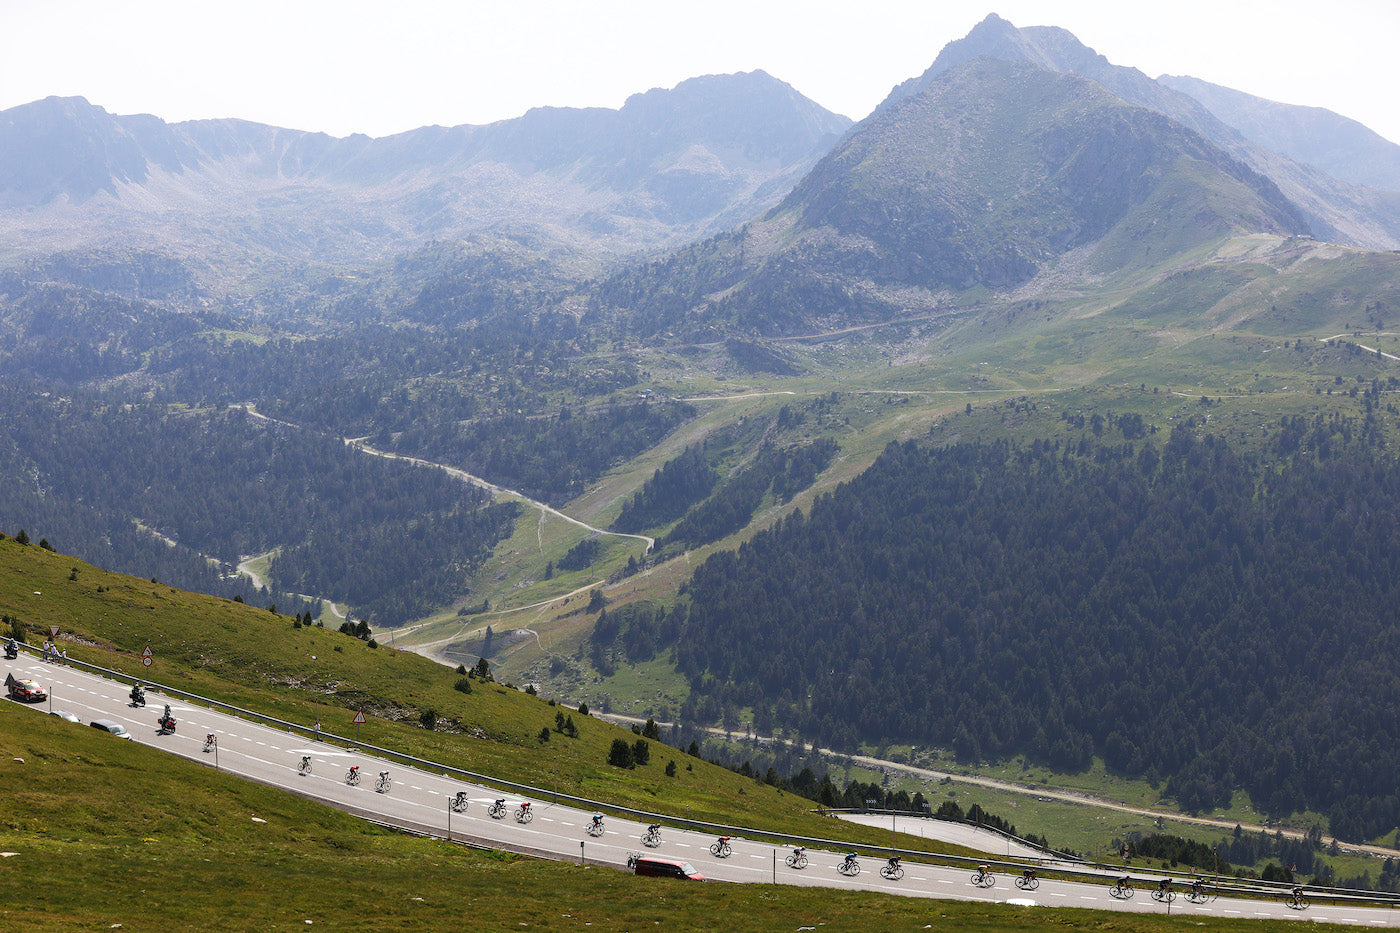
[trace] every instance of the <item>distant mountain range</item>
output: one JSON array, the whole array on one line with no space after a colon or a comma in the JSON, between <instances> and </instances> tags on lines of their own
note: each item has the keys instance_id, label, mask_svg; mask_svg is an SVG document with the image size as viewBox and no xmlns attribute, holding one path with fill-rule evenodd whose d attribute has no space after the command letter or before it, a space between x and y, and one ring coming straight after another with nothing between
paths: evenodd
<instances>
[{"instance_id":1,"label":"distant mountain range","mask_svg":"<svg viewBox=\"0 0 1400 933\"><path fill-rule=\"evenodd\" d=\"M81 98L50 98L0 113L0 226L11 240L42 248L121 244L186 253L228 249L253 257L264 251L304 261L358 263L410 250L428 241L484 233L564 242L589 254L605 255L671 246L727 228L777 203L850 124L762 72L695 78L676 87L632 96L620 110L543 108L488 126L427 127L379 140L357 135L343 139L235 120L208 120L168 124L153 116L115 116Z\"/></svg>"},{"instance_id":2,"label":"distant mountain range","mask_svg":"<svg viewBox=\"0 0 1400 933\"><path fill-rule=\"evenodd\" d=\"M1088 277L1155 267L1231 234L1305 235L1370 250L1400 249L1400 191L1364 186L1400 182L1400 148L1328 112L1278 105L1184 78L1153 80L1136 69L1114 65L1061 28L1015 26L993 14L941 52L927 71L895 87L875 112L854 127L764 72L703 77L631 97L620 110L543 108L490 126L426 127L383 139L333 137L227 119L168 124L153 116L116 116L79 98L50 98L0 113L0 229L16 294L48 282L191 309L217 309L298 326L405 315L443 323L562 305L624 316L638 332L791 334L937 311L983 293L1019 288L1056 265Z\"/></svg>"}]
</instances>

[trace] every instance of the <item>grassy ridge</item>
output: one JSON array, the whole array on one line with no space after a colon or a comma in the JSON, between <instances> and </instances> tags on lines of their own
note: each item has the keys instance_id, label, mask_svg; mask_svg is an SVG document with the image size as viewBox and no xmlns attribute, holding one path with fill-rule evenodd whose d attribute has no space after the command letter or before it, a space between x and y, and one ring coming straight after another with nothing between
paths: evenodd
<instances>
[{"instance_id":1,"label":"grassy ridge","mask_svg":"<svg viewBox=\"0 0 1400 933\"><path fill-rule=\"evenodd\" d=\"M839 838L883 847L889 837L879 830L842 823L809 813L811 802L654 742L649 764L628 771L606 764L613 739L636 740L631 732L497 683L471 679L470 695L455 689L462 676L420 656L367 644L329 629L293 627L292 619L261 609L100 570L75 559L7 538L0 541L0 611L28 626L30 644L47 638L47 625L58 624L69 657L134 673L142 671L139 653L149 643L157 660L149 675L156 681L306 726L318 721L327 732L354 736L353 712L363 709L369 720L358 732L363 741L450 765L552 790L695 820L768 829L775 833ZM542 743L540 730L554 728L559 713L572 717L579 733L576 739L554 732ZM908 847L949 853L963 850L911 837ZM422 728L421 713L436 710L437 729ZM672 759L677 763L673 778L663 772Z\"/></svg>"}]
</instances>

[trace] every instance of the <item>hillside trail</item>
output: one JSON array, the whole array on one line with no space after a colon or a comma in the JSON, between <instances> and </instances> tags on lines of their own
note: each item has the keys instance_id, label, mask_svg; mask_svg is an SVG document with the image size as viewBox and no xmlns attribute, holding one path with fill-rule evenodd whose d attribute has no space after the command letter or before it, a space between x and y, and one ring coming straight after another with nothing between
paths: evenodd
<instances>
[{"instance_id":1,"label":"hillside trail","mask_svg":"<svg viewBox=\"0 0 1400 933\"><path fill-rule=\"evenodd\" d=\"M439 469L466 483L488 491L495 496L517 500L529 507L598 535L628 538L643 541L648 552L654 548L655 539L646 535L615 532L594 526L568 515L545 503L533 499L520 492L503 487L455 467L422 458L385 451L368 444L365 438L341 437L342 443L368 455ZM257 411L254 403L244 403L237 406L248 412L250 416L272 423L300 430L301 426L265 415Z\"/></svg>"}]
</instances>

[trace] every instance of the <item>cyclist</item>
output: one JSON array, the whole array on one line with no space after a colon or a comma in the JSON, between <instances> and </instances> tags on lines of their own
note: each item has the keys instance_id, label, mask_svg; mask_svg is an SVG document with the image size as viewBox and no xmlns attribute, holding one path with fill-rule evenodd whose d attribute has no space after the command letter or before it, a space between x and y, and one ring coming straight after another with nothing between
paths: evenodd
<instances>
[{"instance_id":1,"label":"cyclist","mask_svg":"<svg viewBox=\"0 0 1400 933\"><path fill-rule=\"evenodd\" d=\"M857 864L858 852L852 851L846 855L843 864L843 869L849 869Z\"/></svg>"},{"instance_id":2,"label":"cyclist","mask_svg":"<svg viewBox=\"0 0 1400 933\"><path fill-rule=\"evenodd\" d=\"M1159 882L1158 889L1159 893L1164 895L1171 893L1172 880L1169 878L1164 878Z\"/></svg>"},{"instance_id":3,"label":"cyclist","mask_svg":"<svg viewBox=\"0 0 1400 933\"><path fill-rule=\"evenodd\" d=\"M1036 876L1036 869L1028 867L1023 870L1022 878L1023 882L1028 883L1034 881Z\"/></svg>"},{"instance_id":4,"label":"cyclist","mask_svg":"<svg viewBox=\"0 0 1400 933\"><path fill-rule=\"evenodd\" d=\"M592 817L591 827L592 829L601 830L603 823L603 815L599 812L595 812Z\"/></svg>"},{"instance_id":5,"label":"cyclist","mask_svg":"<svg viewBox=\"0 0 1400 933\"><path fill-rule=\"evenodd\" d=\"M357 784L359 781L359 765L351 765L347 774L346 779L348 784Z\"/></svg>"},{"instance_id":6,"label":"cyclist","mask_svg":"<svg viewBox=\"0 0 1400 933\"><path fill-rule=\"evenodd\" d=\"M805 847L799 846L793 849L792 855L794 859L800 860L805 855Z\"/></svg>"},{"instance_id":7,"label":"cyclist","mask_svg":"<svg viewBox=\"0 0 1400 933\"><path fill-rule=\"evenodd\" d=\"M647 829L647 836L654 838L659 838L660 830L660 824L650 824Z\"/></svg>"},{"instance_id":8,"label":"cyclist","mask_svg":"<svg viewBox=\"0 0 1400 933\"><path fill-rule=\"evenodd\" d=\"M210 733L205 736L204 749L206 751L210 749L214 746L216 741L215 734Z\"/></svg>"},{"instance_id":9,"label":"cyclist","mask_svg":"<svg viewBox=\"0 0 1400 933\"><path fill-rule=\"evenodd\" d=\"M896 872L900 867L900 862L901 860L899 856L890 856L887 862L887 867L890 872Z\"/></svg>"},{"instance_id":10,"label":"cyclist","mask_svg":"<svg viewBox=\"0 0 1400 933\"><path fill-rule=\"evenodd\" d=\"M1204 891L1205 884L1204 880L1199 878L1192 881L1191 886L1191 895L1194 897L1200 897Z\"/></svg>"},{"instance_id":11,"label":"cyclist","mask_svg":"<svg viewBox=\"0 0 1400 933\"><path fill-rule=\"evenodd\" d=\"M989 874L989 865L985 864L979 864L977 873L979 883L987 878Z\"/></svg>"},{"instance_id":12,"label":"cyclist","mask_svg":"<svg viewBox=\"0 0 1400 933\"><path fill-rule=\"evenodd\" d=\"M310 771L312 763L310 755L303 755L299 767L299 771L305 773Z\"/></svg>"}]
</instances>

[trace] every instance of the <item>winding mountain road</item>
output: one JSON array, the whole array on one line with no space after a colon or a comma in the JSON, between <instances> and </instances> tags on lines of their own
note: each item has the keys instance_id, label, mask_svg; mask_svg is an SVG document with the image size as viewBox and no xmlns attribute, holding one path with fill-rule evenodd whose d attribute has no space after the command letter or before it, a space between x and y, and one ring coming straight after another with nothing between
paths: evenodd
<instances>
[{"instance_id":1,"label":"winding mountain road","mask_svg":"<svg viewBox=\"0 0 1400 933\"><path fill-rule=\"evenodd\" d=\"M1181 895L1166 904L1150 898L1147 888L1157 878L1137 878L1137 897L1115 898L1105 882L1119 874L1116 870L1078 867L1021 891L1013 882L1029 859L984 857L995 879L991 886L975 886L969 879L974 860L946 857L915 861L909 852L900 881L881 877L885 851L861 847L862 872L850 878L838 872L846 846L809 847L807 868L788 868L784 860L790 844L733 837L731 857L718 859L709 851L715 835L674 817L662 820L661 844L650 850L641 845L647 819L608 814L601 837L587 834L591 809L550 802L546 791L530 800L534 819L520 823L512 816L529 797L452 776L444 765L413 767L340 745L309 740L309 730L253 722L177 698L168 698L179 724L177 734L159 734L154 723L166 698L150 690L146 708L134 709L127 702L128 681L108 679L72 666L47 665L25 651L16 661L0 663L0 671L39 681L53 695L50 701L29 711L70 710L85 720L104 717L123 723L138 742L365 817L425 834L556 859L625 867L629 854L646 853L688 861L713 880L866 890L909 896L1064 907L1086 907L1145 913L1186 913L1207 924L1213 918L1290 917L1372 927L1400 927L1400 913L1386 903L1326 903L1318 892L1306 912L1291 909L1275 897L1240 898L1243 889L1225 888L1203 903L1190 903ZM74 725L90 743L119 741L104 733ZM499 820L487 815L489 804L504 798L508 813ZM375 791L375 776L386 770L391 784L386 794ZM344 778L351 765L359 765L362 782L350 787ZM450 804L460 792L467 800L465 811L453 811ZM311 773L298 773L303 755L311 757ZM269 832L295 832L297 828L268 825ZM257 818L256 814L230 814L230 818Z\"/></svg>"}]
</instances>

